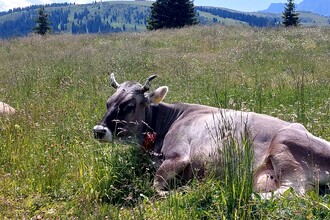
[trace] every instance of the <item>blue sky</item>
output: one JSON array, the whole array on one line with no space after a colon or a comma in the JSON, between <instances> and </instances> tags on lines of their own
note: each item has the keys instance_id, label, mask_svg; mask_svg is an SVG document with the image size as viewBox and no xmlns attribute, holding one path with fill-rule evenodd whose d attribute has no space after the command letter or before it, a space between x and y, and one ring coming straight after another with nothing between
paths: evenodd
<instances>
[{"instance_id":1,"label":"blue sky","mask_svg":"<svg viewBox=\"0 0 330 220\"><path fill-rule=\"evenodd\" d=\"M287 2L287 0L194 0L194 4L197 6L212 6L223 7L236 10L249 12L254 11L262 10L267 8L272 3ZM0 0L0 11L6 11L13 8L24 7L37 4L63 3L64 2L81 4L94 2L95 0ZM297 4L303 1L301 0L295 0L294 2ZM96 0L97 2L101 0ZM102 0L105 2L106 0Z\"/></svg>"}]
</instances>

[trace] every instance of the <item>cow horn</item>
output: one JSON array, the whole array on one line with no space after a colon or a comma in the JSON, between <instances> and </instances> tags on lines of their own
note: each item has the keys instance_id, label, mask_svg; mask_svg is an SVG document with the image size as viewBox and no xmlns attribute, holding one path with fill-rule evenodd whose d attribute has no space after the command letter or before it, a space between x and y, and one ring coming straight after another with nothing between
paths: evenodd
<instances>
[{"instance_id":1,"label":"cow horn","mask_svg":"<svg viewBox=\"0 0 330 220\"><path fill-rule=\"evenodd\" d=\"M115 73L111 73L110 78L110 80L111 86L115 88L116 90L120 85L116 80L114 74Z\"/></svg>"},{"instance_id":2,"label":"cow horn","mask_svg":"<svg viewBox=\"0 0 330 220\"><path fill-rule=\"evenodd\" d=\"M153 79L157 77L157 75L153 75L149 76L144 85L142 88L143 93L144 92L147 92L150 88L150 83Z\"/></svg>"}]
</instances>

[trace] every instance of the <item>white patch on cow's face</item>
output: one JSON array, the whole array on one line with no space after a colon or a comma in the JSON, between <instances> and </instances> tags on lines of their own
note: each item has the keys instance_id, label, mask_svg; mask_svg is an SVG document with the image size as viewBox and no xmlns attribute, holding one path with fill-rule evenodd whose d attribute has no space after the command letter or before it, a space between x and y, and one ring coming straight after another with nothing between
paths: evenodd
<instances>
[{"instance_id":1,"label":"white patch on cow's face","mask_svg":"<svg viewBox=\"0 0 330 220\"><path fill-rule=\"evenodd\" d=\"M113 140L113 136L111 132L107 127L101 125L98 125L94 126L93 130L95 139L96 139L101 142L112 142Z\"/></svg>"}]
</instances>

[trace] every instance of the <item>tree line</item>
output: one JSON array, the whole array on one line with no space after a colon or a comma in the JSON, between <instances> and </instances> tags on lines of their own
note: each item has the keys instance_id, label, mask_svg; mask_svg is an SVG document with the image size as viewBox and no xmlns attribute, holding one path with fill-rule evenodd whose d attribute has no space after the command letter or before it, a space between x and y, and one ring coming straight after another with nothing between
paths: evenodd
<instances>
[{"instance_id":1,"label":"tree line","mask_svg":"<svg viewBox=\"0 0 330 220\"><path fill-rule=\"evenodd\" d=\"M245 22L251 26L258 27L272 27L277 25L280 21L280 20L275 18L261 17L256 16L237 12L233 12L219 8L209 7L197 6L199 7L195 7L197 10L209 13L213 15L218 16L222 18L228 18L238 20L244 22Z\"/></svg>"},{"instance_id":2,"label":"tree line","mask_svg":"<svg viewBox=\"0 0 330 220\"><path fill-rule=\"evenodd\" d=\"M42 7L62 7L70 5L73 5L70 3L54 3L50 4L40 5L35 5L24 7L20 7L11 9L7 11L0 12L0 16L11 14L16 12L31 11L40 9Z\"/></svg>"},{"instance_id":3,"label":"tree line","mask_svg":"<svg viewBox=\"0 0 330 220\"><path fill-rule=\"evenodd\" d=\"M256 27L270 27L280 24L280 19L265 17L260 17L253 15L225 10L220 8L208 7L194 7L192 0L158 0L153 3L151 7L146 6L141 11L141 6L137 6L131 5L121 10L117 9L116 6L111 5L105 8L104 5L98 4L93 8L85 6L83 10L73 12L73 21L72 18L71 10L68 3L57 4L59 3L42 6L43 10L47 7L59 7L59 9L52 8L48 14L41 15L39 10L37 21L38 25L49 25L48 30L52 30L52 33L70 33L74 34L95 33L106 33L126 31L137 31L138 27L145 29L153 30L163 28L178 28L196 24L200 22L199 12L206 12L222 18L229 18L241 21ZM21 16L15 20L6 20L0 24L0 38L8 38L14 36L25 36L32 32L36 27L36 8L41 6L31 6L24 8L19 8L11 10L5 13L21 12ZM295 9L293 0L288 0L283 16L283 25L288 26L297 26L299 22L298 14L293 10ZM212 22L219 22L215 17ZM45 24L43 24L42 19L46 19Z\"/></svg>"}]
</instances>

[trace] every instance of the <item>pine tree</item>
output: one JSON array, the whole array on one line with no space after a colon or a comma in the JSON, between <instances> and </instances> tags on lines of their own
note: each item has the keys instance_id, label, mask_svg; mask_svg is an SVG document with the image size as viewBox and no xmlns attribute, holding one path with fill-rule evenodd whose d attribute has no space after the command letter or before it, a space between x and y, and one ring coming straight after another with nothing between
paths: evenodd
<instances>
[{"instance_id":1,"label":"pine tree","mask_svg":"<svg viewBox=\"0 0 330 220\"><path fill-rule=\"evenodd\" d=\"M44 7L41 7L38 12L38 18L34 21L38 24L37 25L34 29L36 34L44 35L49 32L51 31L50 22L49 24L48 18L48 14L45 13L45 11Z\"/></svg>"},{"instance_id":2,"label":"pine tree","mask_svg":"<svg viewBox=\"0 0 330 220\"><path fill-rule=\"evenodd\" d=\"M299 12L298 14L295 10L295 5L293 0L288 0L288 3L285 4L285 7L282 18L283 18L283 20L282 24L287 27L290 26L298 26L300 21L299 16Z\"/></svg>"},{"instance_id":3,"label":"pine tree","mask_svg":"<svg viewBox=\"0 0 330 220\"><path fill-rule=\"evenodd\" d=\"M151 7L151 14L148 18L148 22L147 27L148 30L153 30L165 28L180 28L189 25L193 25L197 24L197 20L194 7L193 1L189 0L156 0Z\"/></svg>"}]
</instances>

